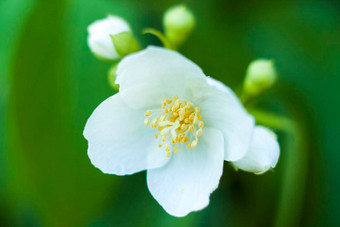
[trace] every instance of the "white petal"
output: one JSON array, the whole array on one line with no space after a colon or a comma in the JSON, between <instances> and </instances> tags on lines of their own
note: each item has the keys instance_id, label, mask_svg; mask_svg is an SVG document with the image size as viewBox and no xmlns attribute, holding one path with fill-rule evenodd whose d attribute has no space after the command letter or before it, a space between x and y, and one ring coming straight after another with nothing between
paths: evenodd
<instances>
[{"instance_id":1,"label":"white petal","mask_svg":"<svg viewBox=\"0 0 340 227\"><path fill-rule=\"evenodd\" d=\"M100 33L100 34L89 35L88 38L88 44L92 52L98 56L99 57L110 60L116 59L120 57L116 50L115 49L111 39L109 35L104 34Z\"/></svg>"},{"instance_id":2,"label":"white petal","mask_svg":"<svg viewBox=\"0 0 340 227\"><path fill-rule=\"evenodd\" d=\"M95 166L105 173L120 175L132 174L146 169L155 168L162 166L168 161L164 151L157 148L157 142L154 138L155 131L144 126L144 110L132 110L121 100L119 93L107 99L97 107L89 119L85 127L84 134L89 143L88 155Z\"/></svg>"},{"instance_id":3,"label":"white petal","mask_svg":"<svg viewBox=\"0 0 340 227\"><path fill-rule=\"evenodd\" d=\"M265 172L271 168L274 168L277 164L280 153L280 148L277 140L275 134L266 128L258 126L255 128L251 144L247 155L240 160L233 163L236 167L245 171L252 172L257 174L261 174Z\"/></svg>"},{"instance_id":4,"label":"white petal","mask_svg":"<svg viewBox=\"0 0 340 227\"><path fill-rule=\"evenodd\" d=\"M219 129L224 134L225 142L224 144L225 148L225 154L224 159L227 161L235 161L240 159L247 153L253 133L254 125L254 118L249 114L247 112L231 89L224 85L222 83L211 78L207 78L207 83L211 86L210 90L206 91L206 95L204 99L198 100L201 111L202 119L207 126Z\"/></svg>"},{"instance_id":5,"label":"white petal","mask_svg":"<svg viewBox=\"0 0 340 227\"><path fill-rule=\"evenodd\" d=\"M232 92L230 88L225 85L221 82L211 77L206 77L206 80L208 84L212 87L217 89L218 90L222 92L226 92L228 93Z\"/></svg>"},{"instance_id":6,"label":"white petal","mask_svg":"<svg viewBox=\"0 0 340 227\"><path fill-rule=\"evenodd\" d=\"M120 57L115 49L112 41L110 35L114 35L126 31L130 31L129 25L121 18L114 16L109 16L104 19L98 20L91 24L88 28L88 44L92 52L102 58L114 60Z\"/></svg>"},{"instance_id":7,"label":"white petal","mask_svg":"<svg viewBox=\"0 0 340 227\"><path fill-rule=\"evenodd\" d=\"M193 90L198 84L206 84L205 80L205 76L201 69L194 63L177 52L163 48L151 46L144 50L126 57L118 64L116 84L117 82L120 86L120 91L139 84L148 83L165 90L171 91L175 94L180 95L187 90Z\"/></svg>"},{"instance_id":8,"label":"white petal","mask_svg":"<svg viewBox=\"0 0 340 227\"><path fill-rule=\"evenodd\" d=\"M217 188L223 169L223 136L219 131L214 129L204 128L204 133L196 148L188 150L184 148L179 150L165 166L147 171L147 179L148 187L152 195L169 214L180 217L184 216L193 211L201 210L209 204L209 195Z\"/></svg>"},{"instance_id":9,"label":"white petal","mask_svg":"<svg viewBox=\"0 0 340 227\"><path fill-rule=\"evenodd\" d=\"M161 102L167 98L171 98L174 94L174 93L147 83L142 83L144 84L139 84L135 86L130 87L120 92L121 96L121 97L124 101L129 107L134 109L138 109L146 107L150 107L155 106L155 108L161 108Z\"/></svg>"}]
</instances>

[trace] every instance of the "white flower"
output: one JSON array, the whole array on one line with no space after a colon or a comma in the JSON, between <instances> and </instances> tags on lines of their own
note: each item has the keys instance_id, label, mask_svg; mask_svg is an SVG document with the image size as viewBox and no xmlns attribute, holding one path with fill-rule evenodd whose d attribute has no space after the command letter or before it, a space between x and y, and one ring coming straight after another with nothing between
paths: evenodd
<instances>
[{"instance_id":1,"label":"white flower","mask_svg":"<svg viewBox=\"0 0 340 227\"><path fill-rule=\"evenodd\" d=\"M120 91L99 105L89 119L85 127L84 134L89 143L88 155L95 166L105 173L120 175L132 174L147 169L147 184L152 195L169 214L176 216L185 216L190 212L200 210L208 205L210 194L217 188L222 173L224 160L236 162L247 156L250 147L251 152L257 153L256 146L251 146L255 127L253 117L249 115L231 90L220 82L206 76L198 66L175 51L154 47L150 47L145 50L125 57L118 66L116 82L120 85ZM260 148L264 147L268 144L277 143L274 137L264 136ZM270 145L265 153L272 152Z\"/></svg>"},{"instance_id":2,"label":"white flower","mask_svg":"<svg viewBox=\"0 0 340 227\"><path fill-rule=\"evenodd\" d=\"M88 44L92 52L97 56L104 59L113 60L117 59L121 57L117 52L114 46L110 35L115 35L122 32L130 31L130 27L126 21L119 17L110 15L106 18L96 21L89 25L88 30Z\"/></svg>"}]
</instances>

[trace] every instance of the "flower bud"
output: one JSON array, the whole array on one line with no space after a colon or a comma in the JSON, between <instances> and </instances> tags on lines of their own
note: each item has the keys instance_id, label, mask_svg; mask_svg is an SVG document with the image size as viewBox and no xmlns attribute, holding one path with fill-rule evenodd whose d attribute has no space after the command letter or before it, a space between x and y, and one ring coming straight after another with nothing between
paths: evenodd
<instances>
[{"instance_id":1,"label":"flower bud","mask_svg":"<svg viewBox=\"0 0 340 227\"><path fill-rule=\"evenodd\" d=\"M164 15L163 19L163 23L165 31L165 34L168 40L176 47L180 46L186 39L190 33L193 28L195 23L195 19L192 13L183 5L177 5L167 10Z\"/></svg>"},{"instance_id":2,"label":"flower bud","mask_svg":"<svg viewBox=\"0 0 340 227\"><path fill-rule=\"evenodd\" d=\"M119 17L115 16L108 16L108 17L94 22L88 26L88 44L91 50L94 54L96 56L100 59L107 60L115 60L121 57L114 46L114 45L110 36L123 32L131 31L129 26L126 21Z\"/></svg>"},{"instance_id":3,"label":"flower bud","mask_svg":"<svg viewBox=\"0 0 340 227\"><path fill-rule=\"evenodd\" d=\"M259 59L250 63L247 69L246 75L244 83L244 91L249 94L252 95L256 95L269 88L274 85L277 79L277 74L272 60L263 59Z\"/></svg>"}]
</instances>

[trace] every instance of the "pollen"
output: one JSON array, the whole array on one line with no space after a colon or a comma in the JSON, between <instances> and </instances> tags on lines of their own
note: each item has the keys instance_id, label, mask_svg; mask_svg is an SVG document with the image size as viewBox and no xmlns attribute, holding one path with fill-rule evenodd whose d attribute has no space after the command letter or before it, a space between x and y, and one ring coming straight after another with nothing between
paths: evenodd
<instances>
[{"instance_id":1,"label":"pollen","mask_svg":"<svg viewBox=\"0 0 340 227\"><path fill-rule=\"evenodd\" d=\"M178 146L174 146L173 150L174 148L174 154L177 154L178 150Z\"/></svg>"},{"instance_id":2,"label":"pollen","mask_svg":"<svg viewBox=\"0 0 340 227\"><path fill-rule=\"evenodd\" d=\"M192 149L196 147L199 141L197 137L201 137L203 133L204 123L202 117L200 108L190 101L182 99L175 94L172 98L168 98L162 101L159 109L147 110L144 114L145 117L144 124L147 128L149 126L159 132L154 135L156 140L161 143L157 146L160 148L164 146L165 156L170 157L172 152L173 154L177 154L180 148L179 144L181 144L188 149Z\"/></svg>"},{"instance_id":3,"label":"pollen","mask_svg":"<svg viewBox=\"0 0 340 227\"><path fill-rule=\"evenodd\" d=\"M149 125L149 119L148 118L144 120L144 125L147 126Z\"/></svg>"},{"instance_id":4,"label":"pollen","mask_svg":"<svg viewBox=\"0 0 340 227\"><path fill-rule=\"evenodd\" d=\"M149 116L153 113L152 112L151 110L147 110L144 115L145 116Z\"/></svg>"}]
</instances>

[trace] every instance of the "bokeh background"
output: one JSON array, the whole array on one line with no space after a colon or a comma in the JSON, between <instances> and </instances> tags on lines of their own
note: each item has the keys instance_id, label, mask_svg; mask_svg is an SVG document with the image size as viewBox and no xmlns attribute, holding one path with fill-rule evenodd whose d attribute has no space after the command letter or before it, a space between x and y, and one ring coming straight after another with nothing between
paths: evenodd
<instances>
[{"instance_id":1,"label":"bokeh background","mask_svg":"<svg viewBox=\"0 0 340 227\"><path fill-rule=\"evenodd\" d=\"M87 25L109 14L117 14L128 20L143 46L150 44L161 45L155 37L141 34L142 29L148 27L162 29L162 14L169 7L181 1L170 1L64 0L53 1L39 0L0 0L0 226L339 226L340 202L340 156L339 131L340 127L339 22L339 5L334 1L250 1L194 0L185 2L196 15L196 28L180 51L203 68L206 74L221 80L237 91L242 83L246 68L250 61L260 57L274 58L280 77L278 84L253 102L252 106L294 119L299 127L299 133L292 135L278 131L282 151L278 166L274 171L258 176L243 172L235 172L226 162L219 188L212 194L210 205L202 211L191 214L184 218L175 218L168 215L151 196L147 189L145 172L123 177L103 174L91 165L87 155L87 144L81 133L87 119L98 104L114 93L107 81L107 70L112 65L97 60L90 52L86 43Z\"/></svg>"}]
</instances>

